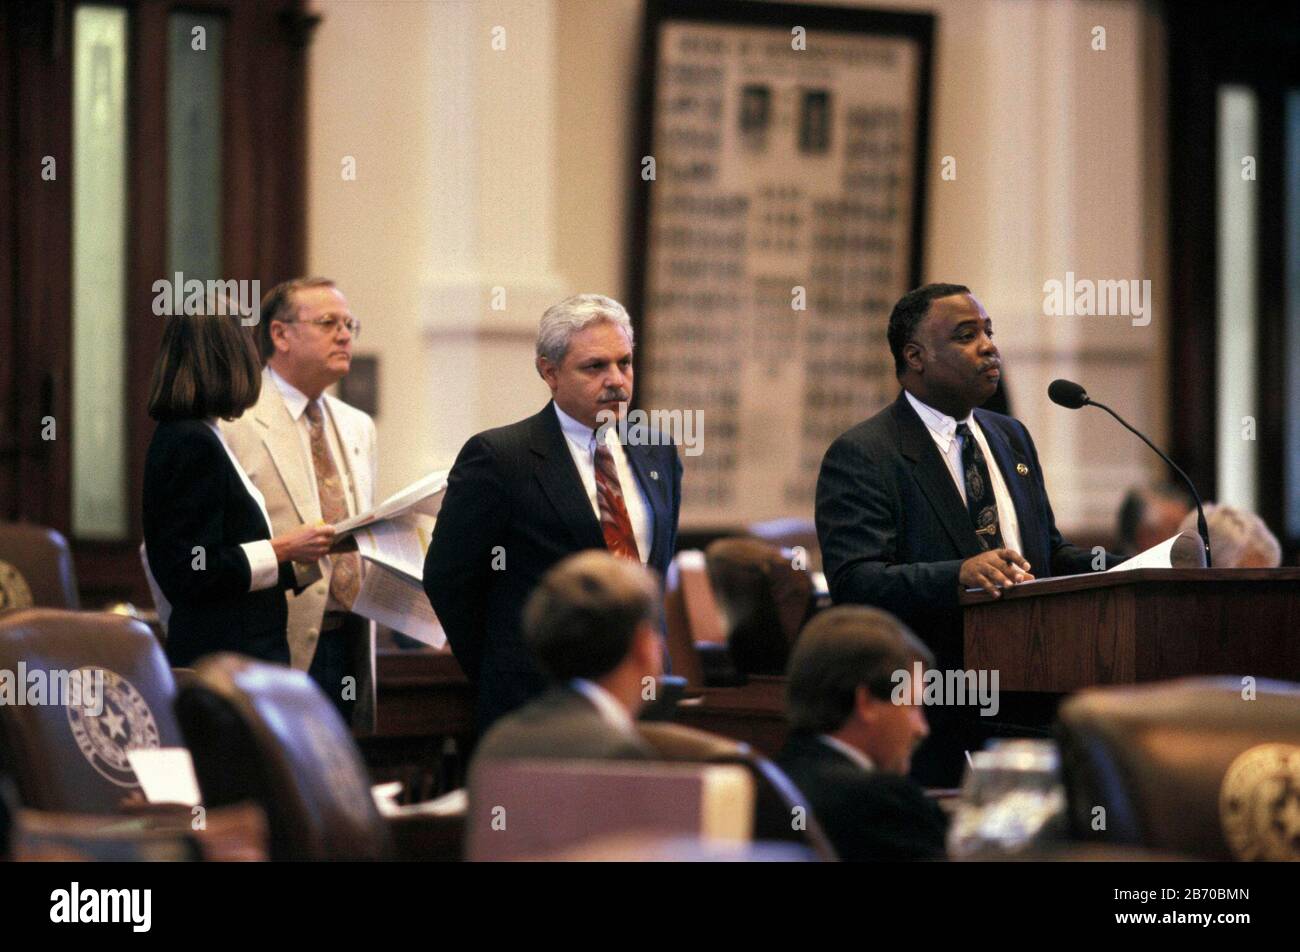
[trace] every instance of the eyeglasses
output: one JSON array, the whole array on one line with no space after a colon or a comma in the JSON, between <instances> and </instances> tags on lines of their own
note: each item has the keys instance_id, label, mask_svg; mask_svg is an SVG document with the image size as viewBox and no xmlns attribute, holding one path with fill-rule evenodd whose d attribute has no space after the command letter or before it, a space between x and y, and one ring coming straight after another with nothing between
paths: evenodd
<instances>
[{"instance_id":1,"label":"eyeglasses","mask_svg":"<svg viewBox=\"0 0 1300 952\"><path fill-rule=\"evenodd\" d=\"M333 314L308 321L303 321L296 319L280 321L287 324L296 323L313 325L323 331L330 336L336 336L343 326L354 339L359 339L361 332L361 320L348 316Z\"/></svg>"}]
</instances>

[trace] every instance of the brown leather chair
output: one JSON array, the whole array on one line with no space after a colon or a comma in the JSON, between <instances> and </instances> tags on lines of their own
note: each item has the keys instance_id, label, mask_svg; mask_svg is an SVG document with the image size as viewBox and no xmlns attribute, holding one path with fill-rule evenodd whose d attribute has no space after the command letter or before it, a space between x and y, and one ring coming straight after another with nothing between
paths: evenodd
<instances>
[{"instance_id":1,"label":"brown leather chair","mask_svg":"<svg viewBox=\"0 0 1300 952\"><path fill-rule=\"evenodd\" d=\"M745 766L753 777L756 793L753 840L794 842L809 848L819 859L831 861L837 859L834 849L815 817L805 809L801 830L796 828L794 809L806 803L806 799L778 767L748 744L715 734L676 724L656 723L637 723L639 733L657 752L662 760L670 762Z\"/></svg>"},{"instance_id":2,"label":"brown leather chair","mask_svg":"<svg viewBox=\"0 0 1300 952\"><path fill-rule=\"evenodd\" d=\"M13 776L22 806L37 810L89 814L115 814L133 812L144 805L143 793L126 757L127 750L138 747L178 747L184 744L172 711L175 689L170 667L154 636L145 625L121 616L40 608L0 614L0 670L23 674L30 687L38 670L49 684L51 671L66 679L67 673L88 669L91 686L102 679L102 709L91 691L80 698L91 706L60 703L0 704L0 756Z\"/></svg>"},{"instance_id":3,"label":"brown leather chair","mask_svg":"<svg viewBox=\"0 0 1300 952\"><path fill-rule=\"evenodd\" d=\"M30 607L43 607L77 610L80 606L73 562L68 543L60 533L50 528L24 523L0 523L0 611Z\"/></svg>"},{"instance_id":4,"label":"brown leather chair","mask_svg":"<svg viewBox=\"0 0 1300 952\"><path fill-rule=\"evenodd\" d=\"M1144 685L1083 690L1062 705L1057 727L1074 837L1085 842L1127 845L1215 860L1300 857L1300 725L1300 685L1262 681L1245 686L1238 678L1198 678Z\"/></svg>"},{"instance_id":5,"label":"brown leather chair","mask_svg":"<svg viewBox=\"0 0 1300 952\"><path fill-rule=\"evenodd\" d=\"M232 654L216 654L199 660L194 669L194 679L181 690L176 703L177 716L190 748L205 804L215 808L250 800L260 805L267 815L272 860L377 860L391 857L389 831L374 802L361 754L337 711L306 673Z\"/></svg>"},{"instance_id":6,"label":"brown leather chair","mask_svg":"<svg viewBox=\"0 0 1300 952\"><path fill-rule=\"evenodd\" d=\"M726 647L720 614L709 583L703 553L697 550L684 550L676 555L669 567L665 587L665 610L667 645L673 674L686 678L688 688L697 689L705 685L705 676L699 648L701 644L712 645L719 649Z\"/></svg>"},{"instance_id":7,"label":"brown leather chair","mask_svg":"<svg viewBox=\"0 0 1300 952\"><path fill-rule=\"evenodd\" d=\"M813 611L813 584L808 570L796 568L777 546L756 539L742 538L725 538L714 541L705 551L708 576L724 619L730 656L737 670L744 675L779 675L785 672L790 652L800 630Z\"/></svg>"}]
</instances>

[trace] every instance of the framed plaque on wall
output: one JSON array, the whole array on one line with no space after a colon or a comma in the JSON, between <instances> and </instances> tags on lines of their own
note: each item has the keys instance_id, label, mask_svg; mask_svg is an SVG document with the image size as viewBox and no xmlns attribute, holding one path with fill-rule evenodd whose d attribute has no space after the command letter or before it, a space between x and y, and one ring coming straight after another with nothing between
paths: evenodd
<instances>
[{"instance_id":1,"label":"framed plaque on wall","mask_svg":"<svg viewBox=\"0 0 1300 952\"><path fill-rule=\"evenodd\" d=\"M730 528L779 517L812 517L815 484L822 456L834 437L890 402L898 392L884 331L894 301L920 282L933 16L872 10L713 0L649 0L646 17L640 97L641 123L630 254L629 303L637 323L638 406L650 412L690 414L696 425L694 445L684 450L683 528Z\"/></svg>"}]
</instances>

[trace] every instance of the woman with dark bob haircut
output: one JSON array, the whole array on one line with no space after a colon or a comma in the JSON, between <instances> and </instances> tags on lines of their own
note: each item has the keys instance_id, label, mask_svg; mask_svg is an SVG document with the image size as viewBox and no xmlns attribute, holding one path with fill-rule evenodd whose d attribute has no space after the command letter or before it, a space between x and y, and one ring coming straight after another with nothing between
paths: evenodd
<instances>
[{"instance_id":1,"label":"woman with dark bob haircut","mask_svg":"<svg viewBox=\"0 0 1300 952\"><path fill-rule=\"evenodd\" d=\"M273 539L263 498L227 446L215 422L237 418L259 399L262 372L252 337L236 316L211 314L168 316L152 383L149 412L158 423L147 454L143 490L143 526L148 566L171 608L166 651L173 666L186 666L205 653L232 651L264 660L289 664L286 589L296 587L292 562L314 564L328 552L335 535L332 525L303 526Z\"/></svg>"}]
</instances>

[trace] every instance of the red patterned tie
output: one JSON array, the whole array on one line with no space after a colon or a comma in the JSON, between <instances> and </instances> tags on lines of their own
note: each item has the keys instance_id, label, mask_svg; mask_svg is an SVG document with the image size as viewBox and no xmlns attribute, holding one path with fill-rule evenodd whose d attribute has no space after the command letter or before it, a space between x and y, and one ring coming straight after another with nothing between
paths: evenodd
<instances>
[{"instance_id":1,"label":"red patterned tie","mask_svg":"<svg viewBox=\"0 0 1300 952\"><path fill-rule=\"evenodd\" d=\"M640 556L612 453L608 446L598 445L595 450L594 456L598 503L602 530L607 548L612 554L640 562Z\"/></svg>"}]
</instances>

